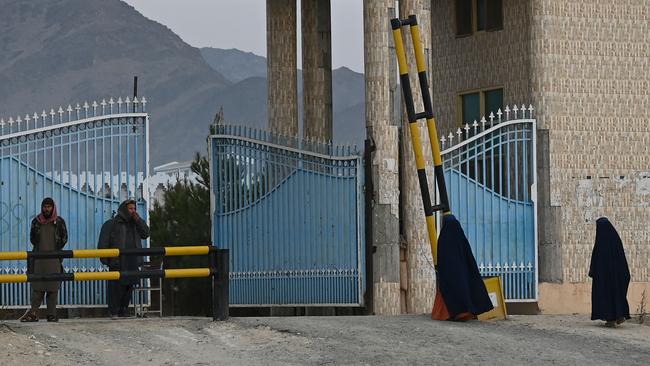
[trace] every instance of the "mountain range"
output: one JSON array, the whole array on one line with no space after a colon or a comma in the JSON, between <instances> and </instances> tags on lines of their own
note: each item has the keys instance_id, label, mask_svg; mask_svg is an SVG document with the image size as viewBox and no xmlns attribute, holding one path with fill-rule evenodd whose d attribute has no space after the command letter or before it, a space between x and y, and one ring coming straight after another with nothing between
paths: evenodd
<instances>
[{"instance_id":1,"label":"mountain range","mask_svg":"<svg viewBox=\"0 0 650 366\"><path fill-rule=\"evenodd\" d=\"M139 77L139 94L147 97L151 124L151 166L173 161L191 160L195 152L205 153L204 142L215 113L223 106L226 123L265 128L267 124L266 58L235 49L196 48L189 45L167 27L144 16L131 6L119 0L0 0L0 117L15 116L60 106L132 94L133 75ZM365 135L364 100L364 76L346 68L333 70L334 141L362 144Z\"/></svg>"}]
</instances>

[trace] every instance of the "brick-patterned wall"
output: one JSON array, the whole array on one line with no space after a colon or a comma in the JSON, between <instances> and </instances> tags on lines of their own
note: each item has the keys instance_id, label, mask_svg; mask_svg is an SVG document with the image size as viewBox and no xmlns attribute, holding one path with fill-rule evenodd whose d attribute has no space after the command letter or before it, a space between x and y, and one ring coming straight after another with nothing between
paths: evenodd
<instances>
[{"instance_id":1,"label":"brick-patterned wall","mask_svg":"<svg viewBox=\"0 0 650 366\"><path fill-rule=\"evenodd\" d=\"M391 50L390 9L395 4L390 0L364 1L364 25L365 97L367 101L365 114L368 137L376 145L372 157L372 178L373 188L372 211L372 245L376 250L373 255L373 313L384 315L394 315L401 313L400 304L399 211L399 178L398 174L399 148L399 129L392 120L391 79L396 77L391 73L390 61L396 57Z\"/></svg>"},{"instance_id":2,"label":"brick-patterned wall","mask_svg":"<svg viewBox=\"0 0 650 366\"><path fill-rule=\"evenodd\" d=\"M603 0L504 0L504 31L483 32L464 38L455 38L453 1L432 1L432 59L434 112L443 131L448 131L457 124L457 95L460 91L498 86L504 86L504 104L532 103L537 109L538 128L548 130L545 146L538 146L538 152L548 154L545 165L548 169L539 173L540 187L546 183L548 192L540 196L540 262L561 264L557 275L540 272L540 279L574 282L588 281L587 272L595 235L595 219L607 215L616 226L624 242L633 281L650 281L650 153L650 0L623 0L614 2ZM552 260L543 256L558 256Z\"/></svg>"},{"instance_id":3,"label":"brick-patterned wall","mask_svg":"<svg viewBox=\"0 0 650 366\"><path fill-rule=\"evenodd\" d=\"M633 281L649 281L650 251L650 0L532 0L533 103L538 107L539 128L549 129L550 205L561 207L562 225L561 246L563 281L583 282L588 280L587 274L595 233L595 220L600 216L608 216L620 233L625 247Z\"/></svg>"},{"instance_id":4,"label":"brick-patterned wall","mask_svg":"<svg viewBox=\"0 0 650 366\"><path fill-rule=\"evenodd\" d=\"M268 119L269 129L273 132L288 136L297 136L299 131L298 125L297 92L297 55L296 0L267 0L266 6L267 32L268 95Z\"/></svg>"},{"instance_id":5,"label":"brick-patterned wall","mask_svg":"<svg viewBox=\"0 0 650 366\"><path fill-rule=\"evenodd\" d=\"M333 130L332 121L333 117L332 106L332 74L331 21L330 0L301 0L302 54L303 76L304 138L325 142L331 141Z\"/></svg>"},{"instance_id":6,"label":"brick-patterned wall","mask_svg":"<svg viewBox=\"0 0 650 366\"><path fill-rule=\"evenodd\" d=\"M450 0L432 1L432 43L431 52L432 58L433 98L433 110L440 130L447 132L457 127L457 109L458 93L463 91L495 87L504 87L504 104L512 104L530 103L530 7L525 0L504 0L504 30L494 32L479 32L468 37L456 38L455 23L454 1Z\"/></svg>"}]
</instances>

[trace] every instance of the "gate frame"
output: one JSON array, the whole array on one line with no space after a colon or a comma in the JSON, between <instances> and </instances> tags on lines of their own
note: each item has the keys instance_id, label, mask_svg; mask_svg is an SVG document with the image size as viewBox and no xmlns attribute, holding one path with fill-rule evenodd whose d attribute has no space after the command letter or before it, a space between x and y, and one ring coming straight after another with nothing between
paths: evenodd
<instances>
[{"instance_id":1,"label":"gate frame","mask_svg":"<svg viewBox=\"0 0 650 366\"><path fill-rule=\"evenodd\" d=\"M142 196L146 212L145 218L147 225L150 225L151 191L149 186L150 178L150 116L146 108L147 100L143 95L139 100L136 96L131 100L128 96L123 100L120 96L118 99L110 98L108 102L104 99L99 103L95 100L91 105L86 102L82 105L76 103L76 108L69 104L66 110L61 105L57 110L53 107L48 114L45 109L40 116L44 125L40 127L29 128L29 119L25 119L27 129L20 129L20 116L16 119L18 123L17 130L7 134L0 134L0 143L5 140L18 139L23 136L72 127L98 121L114 119L133 119L142 118L144 145L144 161L142 187ZM67 309L84 308L103 308L105 304L58 304L59 308ZM0 305L4 309L23 309L29 307L29 304L23 305ZM34 112L34 126L36 126L39 114ZM106 171L95 171L95 175L104 175ZM150 248L150 238L146 238L146 247ZM72 271L75 266L69 265L64 267ZM106 267L96 267L100 271L107 271ZM147 304L150 304L151 297L149 294ZM137 191L138 186L134 187L134 195ZM122 174L122 171L109 173ZM26 227L29 228L29 223L25 223ZM132 109L128 108L132 102ZM53 175L52 180L56 181ZM63 122L66 118L67 114L67 121ZM63 180L58 183L63 184Z\"/></svg>"},{"instance_id":2,"label":"gate frame","mask_svg":"<svg viewBox=\"0 0 650 366\"><path fill-rule=\"evenodd\" d=\"M262 145L278 149L330 160L349 160L353 158L356 160L356 194L357 200L356 207L357 213L356 217L357 261L357 266L359 273L357 287L359 302L346 304L340 303L306 304L301 303L279 304L230 304L230 308L241 307L259 308L265 307L366 307L366 284L367 267L365 263L366 248L365 235L365 183L363 154L356 154L343 156L329 155L312 151L301 149L299 147L311 143L297 137L289 138L296 141L298 147L287 146L238 134L219 133L218 127L235 128L242 128L248 131L255 129L244 126L235 126L223 125L214 128L207 138L210 181L210 207L211 229L211 245L217 246L214 236L215 232L214 228L215 204L216 199L213 187L214 181L213 170L213 140L220 138L234 139ZM233 272L233 268L230 268L230 276Z\"/></svg>"},{"instance_id":3,"label":"gate frame","mask_svg":"<svg viewBox=\"0 0 650 366\"><path fill-rule=\"evenodd\" d=\"M522 110L523 118L516 118L511 120L500 122L501 110L497 113L499 116L499 121L494 121L491 127L477 133L473 136L461 142L442 150L441 153L444 168L445 156L453 151L458 149L488 135L493 132L512 125L529 123L531 124L532 160L532 165L533 179L530 188L530 195L533 206L533 213L534 221L533 225L534 233L534 265L535 271L534 276L535 286L534 299L506 299L506 303L530 303L539 301L539 255L538 251L539 247L538 228L538 201L537 166L537 122L535 118L532 118L532 106L529 110L530 112L529 118L525 118L525 106ZM438 234L440 233L441 223L441 216L438 212L437 216L438 226ZM438 200L438 190L435 186L436 197ZM464 128L468 131L469 124L465 124ZM481 121L484 125L486 121L484 117ZM474 128L478 125L474 120ZM495 115L491 115L491 121ZM510 111L507 106L506 112ZM458 132L462 131L459 127ZM445 135L442 133L443 139Z\"/></svg>"}]
</instances>

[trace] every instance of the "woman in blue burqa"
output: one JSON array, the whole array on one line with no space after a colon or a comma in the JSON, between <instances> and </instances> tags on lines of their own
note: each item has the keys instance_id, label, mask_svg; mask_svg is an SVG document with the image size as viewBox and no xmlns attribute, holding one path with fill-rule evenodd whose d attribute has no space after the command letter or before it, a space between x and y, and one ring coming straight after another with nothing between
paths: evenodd
<instances>
[{"instance_id":1,"label":"woman in blue burqa","mask_svg":"<svg viewBox=\"0 0 650 366\"><path fill-rule=\"evenodd\" d=\"M589 275L592 279L592 320L606 320L606 326L613 327L617 324L623 323L626 319L630 319L629 308L627 300L627 292L630 280L629 269L621 239L611 222L603 216L596 221L596 237L591 260Z\"/></svg>"}]
</instances>

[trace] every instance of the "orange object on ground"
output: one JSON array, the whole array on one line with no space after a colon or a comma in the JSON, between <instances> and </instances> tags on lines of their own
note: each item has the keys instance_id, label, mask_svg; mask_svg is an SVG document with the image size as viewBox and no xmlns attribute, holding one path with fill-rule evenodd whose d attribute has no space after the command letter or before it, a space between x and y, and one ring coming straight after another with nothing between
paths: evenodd
<instances>
[{"instance_id":1,"label":"orange object on ground","mask_svg":"<svg viewBox=\"0 0 650 366\"><path fill-rule=\"evenodd\" d=\"M451 318L443 298L441 293L439 289L437 289L431 316L433 320L438 320L443 321L447 320L462 321L466 321L477 317L473 314L468 312L461 313L457 315L454 319Z\"/></svg>"}]
</instances>

